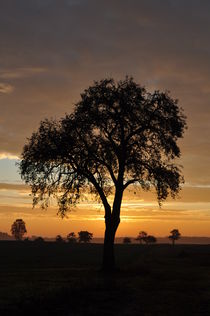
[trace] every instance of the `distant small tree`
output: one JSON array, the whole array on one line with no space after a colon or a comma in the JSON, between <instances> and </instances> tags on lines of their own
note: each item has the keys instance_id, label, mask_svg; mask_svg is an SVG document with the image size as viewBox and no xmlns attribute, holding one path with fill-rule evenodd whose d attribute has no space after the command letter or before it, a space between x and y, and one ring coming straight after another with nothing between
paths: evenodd
<instances>
[{"instance_id":1,"label":"distant small tree","mask_svg":"<svg viewBox=\"0 0 210 316\"><path fill-rule=\"evenodd\" d=\"M136 240L140 242L141 245L143 241L144 243L147 236L147 233L143 231L140 231L136 239Z\"/></svg>"},{"instance_id":2,"label":"distant small tree","mask_svg":"<svg viewBox=\"0 0 210 316\"><path fill-rule=\"evenodd\" d=\"M76 236L74 232L72 232L68 234L67 237L67 241L72 244L72 243L76 243L77 241Z\"/></svg>"},{"instance_id":3,"label":"distant small tree","mask_svg":"<svg viewBox=\"0 0 210 316\"><path fill-rule=\"evenodd\" d=\"M130 244L131 242L131 238L127 237L124 237L123 242L125 244Z\"/></svg>"},{"instance_id":4,"label":"distant small tree","mask_svg":"<svg viewBox=\"0 0 210 316\"><path fill-rule=\"evenodd\" d=\"M178 229L174 229L170 232L171 236L170 234L168 238L172 241L173 246L175 243L175 241L181 238L181 235Z\"/></svg>"},{"instance_id":5,"label":"distant small tree","mask_svg":"<svg viewBox=\"0 0 210 316\"><path fill-rule=\"evenodd\" d=\"M156 237L155 237L151 235L147 235L144 239L145 243L148 244L156 243L157 241Z\"/></svg>"},{"instance_id":6,"label":"distant small tree","mask_svg":"<svg viewBox=\"0 0 210 316\"><path fill-rule=\"evenodd\" d=\"M44 238L40 236L38 238L37 236L34 240L34 242L38 243L42 243L45 242Z\"/></svg>"},{"instance_id":7,"label":"distant small tree","mask_svg":"<svg viewBox=\"0 0 210 316\"><path fill-rule=\"evenodd\" d=\"M57 235L55 241L56 239L56 242L60 243L64 242L64 239L60 236L62 235Z\"/></svg>"},{"instance_id":8,"label":"distant small tree","mask_svg":"<svg viewBox=\"0 0 210 316\"><path fill-rule=\"evenodd\" d=\"M80 243L84 242L82 243L88 243L92 240L93 236L93 234L88 232L89 231L82 231L78 232L78 240Z\"/></svg>"},{"instance_id":9,"label":"distant small tree","mask_svg":"<svg viewBox=\"0 0 210 316\"><path fill-rule=\"evenodd\" d=\"M15 239L18 240L22 240L25 233L27 233L25 222L21 219L16 219L14 223L12 224L11 228L11 232Z\"/></svg>"}]
</instances>

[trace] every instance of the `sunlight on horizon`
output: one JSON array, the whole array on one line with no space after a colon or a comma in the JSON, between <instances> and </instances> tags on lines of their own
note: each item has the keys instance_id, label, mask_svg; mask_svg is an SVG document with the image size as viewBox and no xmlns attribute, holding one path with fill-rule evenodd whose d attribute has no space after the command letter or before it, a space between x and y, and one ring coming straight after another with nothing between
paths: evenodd
<instances>
[{"instance_id":1,"label":"sunlight on horizon","mask_svg":"<svg viewBox=\"0 0 210 316\"><path fill-rule=\"evenodd\" d=\"M74 231L82 229L87 229L93 232L95 237L103 237L104 231L104 212L103 205L94 201L94 197L86 193L82 200L73 211L67 214L68 218L62 219L56 216L57 206L51 206L48 210L44 211L38 208L32 209L32 199L30 195L30 188L24 184L18 173L17 160L16 156L4 154L0 156L0 218L1 222L0 231L10 232L11 223L17 218L21 217L25 220L28 228L28 236L35 235L40 235L52 237L58 234L65 235L70 231ZM122 206L121 219L121 223L117 232L117 236L122 236L127 235L135 237L140 230L146 230L157 236L166 236L171 228L177 226L182 232L182 234L192 236L210 236L210 232L208 228L210 225L210 205L209 184L199 184L186 182L183 187L179 198L175 200L169 199L159 208L154 191L145 193L141 190L137 190L129 187L125 192ZM112 202L113 198L111 195L108 202Z\"/></svg>"}]
</instances>

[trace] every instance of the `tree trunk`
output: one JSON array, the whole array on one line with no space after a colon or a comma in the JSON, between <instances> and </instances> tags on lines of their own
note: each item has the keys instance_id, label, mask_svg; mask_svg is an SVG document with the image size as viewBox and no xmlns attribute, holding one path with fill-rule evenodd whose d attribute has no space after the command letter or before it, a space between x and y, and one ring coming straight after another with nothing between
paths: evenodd
<instances>
[{"instance_id":1,"label":"tree trunk","mask_svg":"<svg viewBox=\"0 0 210 316\"><path fill-rule=\"evenodd\" d=\"M106 226L104 239L103 258L103 265L102 267L104 272L112 272L116 269L114 251L114 245L115 235L120 222L120 218L119 217L115 219L111 216L110 218L105 220L105 224Z\"/></svg>"},{"instance_id":2,"label":"tree trunk","mask_svg":"<svg viewBox=\"0 0 210 316\"><path fill-rule=\"evenodd\" d=\"M112 212L106 212L105 219L105 227L106 225L105 232L104 240L103 259L103 271L106 272L112 272L116 269L114 251L114 245L115 235L120 222L120 212L123 193L122 185L119 185L117 189L116 189Z\"/></svg>"}]
</instances>

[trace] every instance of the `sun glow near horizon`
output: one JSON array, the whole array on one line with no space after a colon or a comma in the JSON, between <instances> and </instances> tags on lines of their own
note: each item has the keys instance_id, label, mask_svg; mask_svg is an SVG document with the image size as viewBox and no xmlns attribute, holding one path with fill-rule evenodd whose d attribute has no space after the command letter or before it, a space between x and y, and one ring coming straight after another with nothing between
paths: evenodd
<instances>
[{"instance_id":1,"label":"sun glow near horizon","mask_svg":"<svg viewBox=\"0 0 210 316\"><path fill-rule=\"evenodd\" d=\"M170 198L159 208L156 198L155 192L144 192L130 187L125 192L121 212L121 222L117 232L117 236L127 236L135 237L140 230L145 230L156 236L167 236L170 230L177 226L183 235L194 236L210 236L210 218L209 214L210 206L210 198L208 186L191 185L187 184L183 187L178 199L174 200ZM53 237L59 234L65 236L71 231L87 230L92 231L95 237L103 237L104 233L104 210L102 204L98 203L88 195L72 211L67 214L67 218L62 219L56 215L57 211L57 206L49 207L48 211L42 210L38 207L32 210L32 199L30 195L30 190L21 180L16 169L16 174L14 173L15 167L15 160L1 161L0 168L1 174L6 174L8 170L13 170L8 182L0 181L0 231L10 232L11 225L16 218L22 218L26 223L28 232L28 236L35 235L40 235L48 237Z\"/></svg>"}]
</instances>

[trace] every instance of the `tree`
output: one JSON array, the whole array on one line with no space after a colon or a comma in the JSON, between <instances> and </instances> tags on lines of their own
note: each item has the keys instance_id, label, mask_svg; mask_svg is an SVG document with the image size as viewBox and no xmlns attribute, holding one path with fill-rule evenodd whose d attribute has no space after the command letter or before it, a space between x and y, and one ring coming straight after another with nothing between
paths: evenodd
<instances>
[{"instance_id":1,"label":"tree","mask_svg":"<svg viewBox=\"0 0 210 316\"><path fill-rule=\"evenodd\" d=\"M136 239L138 241L142 244L142 242L146 242L147 234L146 232L142 231L140 231Z\"/></svg>"},{"instance_id":2,"label":"tree","mask_svg":"<svg viewBox=\"0 0 210 316\"><path fill-rule=\"evenodd\" d=\"M16 240L22 240L25 233L27 233L25 222L21 219L16 219L14 223L12 224L11 228L11 232L13 236L14 236Z\"/></svg>"},{"instance_id":3,"label":"tree","mask_svg":"<svg viewBox=\"0 0 210 316\"><path fill-rule=\"evenodd\" d=\"M76 243L77 241L76 236L74 232L72 232L68 234L67 237L67 241L72 244L72 243Z\"/></svg>"},{"instance_id":4,"label":"tree","mask_svg":"<svg viewBox=\"0 0 210 316\"><path fill-rule=\"evenodd\" d=\"M61 235L57 235L55 239L55 241L59 243L63 243L64 241L64 240Z\"/></svg>"},{"instance_id":5,"label":"tree","mask_svg":"<svg viewBox=\"0 0 210 316\"><path fill-rule=\"evenodd\" d=\"M43 244L45 241L43 237L39 236L35 238L34 241L35 243L39 244Z\"/></svg>"},{"instance_id":6,"label":"tree","mask_svg":"<svg viewBox=\"0 0 210 316\"><path fill-rule=\"evenodd\" d=\"M78 241L81 243L88 243L92 240L93 234L88 232L89 231L81 231L79 232L78 233Z\"/></svg>"},{"instance_id":7,"label":"tree","mask_svg":"<svg viewBox=\"0 0 210 316\"><path fill-rule=\"evenodd\" d=\"M146 244L150 244L158 242L157 241L156 237L155 237L151 235L147 235L144 240Z\"/></svg>"},{"instance_id":8,"label":"tree","mask_svg":"<svg viewBox=\"0 0 210 316\"><path fill-rule=\"evenodd\" d=\"M112 79L106 79L96 82L82 93L80 101L76 104L74 112L57 121L45 119L40 125L38 131L33 133L23 150L20 165L20 172L23 180L31 186L34 207L39 202L44 209L49 205L51 197L56 198L59 206L58 213L62 216L78 202L83 193L88 191L95 196L104 205L105 219L105 229L103 259L103 270L111 270L115 269L114 248L115 235L120 222L120 215L123 193L129 185L136 184L143 190L150 190L153 186L156 190L159 204L166 199L169 193L174 199L180 190L180 183L184 182L179 166L173 161L180 156L180 150L177 144L177 140L182 137L186 126L186 119L182 110L178 105L178 101L171 98L168 92L155 91L154 93L147 92L145 88L135 83L132 78L127 77L122 81L116 82ZM114 196L112 206L107 198L111 192Z\"/></svg>"},{"instance_id":9,"label":"tree","mask_svg":"<svg viewBox=\"0 0 210 316\"><path fill-rule=\"evenodd\" d=\"M127 237L124 237L123 242L125 244L130 244L131 242L131 238Z\"/></svg>"},{"instance_id":10,"label":"tree","mask_svg":"<svg viewBox=\"0 0 210 316\"><path fill-rule=\"evenodd\" d=\"M168 238L172 241L173 246L175 243L175 241L181 238L181 235L178 229L174 229L170 232L171 236L170 234Z\"/></svg>"}]
</instances>

